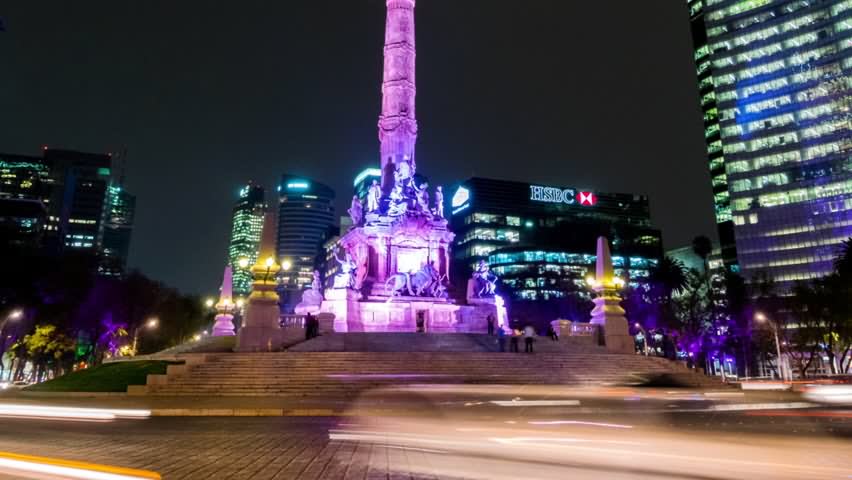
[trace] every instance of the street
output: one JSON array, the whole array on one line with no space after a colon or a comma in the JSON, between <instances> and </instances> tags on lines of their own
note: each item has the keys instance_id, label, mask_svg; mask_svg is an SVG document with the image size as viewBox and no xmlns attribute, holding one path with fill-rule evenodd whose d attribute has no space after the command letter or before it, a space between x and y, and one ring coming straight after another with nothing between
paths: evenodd
<instances>
[{"instance_id":1,"label":"street","mask_svg":"<svg viewBox=\"0 0 852 480\"><path fill-rule=\"evenodd\" d=\"M0 433L0 451L59 458L154 471L166 479L328 479L587 478L605 479L654 478L728 479L743 478L848 478L852 465L848 453L852 444L852 410L820 407L808 403L746 398L739 392L708 394L693 391L616 389L580 391L572 398L486 386L456 386L445 389L428 386L372 392L349 402L350 415L322 417L183 417L93 422L5 418ZM394 410L385 415L357 413L378 405Z\"/></svg>"}]
</instances>

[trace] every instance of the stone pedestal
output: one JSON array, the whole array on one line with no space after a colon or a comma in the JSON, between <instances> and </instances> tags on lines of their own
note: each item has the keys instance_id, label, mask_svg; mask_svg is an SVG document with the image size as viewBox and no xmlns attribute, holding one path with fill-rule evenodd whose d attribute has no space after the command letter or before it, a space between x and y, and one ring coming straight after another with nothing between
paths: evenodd
<instances>
[{"instance_id":1,"label":"stone pedestal","mask_svg":"<svg viewBox=\"0 0 852 480\"><path fill-rule=\"evenodd\" d=\"M263 298L250 300L246 308L243 324L237 335L237 346L235 350L239 352L251 352L270 351L278 349L281 343L281 329L279 323L280 312L277 301L269 301Z\"/></svg>"},{"instance_id":2,"label":"stone pedestal","mask_svg":"<svg viewBox=\"0 0 852 480\"><path fill-rule=\"evenodd\" d=\"M600 325L603 331L604 341L608 352L612 353L631 354L634 352L634 339L630 336L628 322L625 316L625 311L620 305L620 300L613 292L605 291L601 291L598 297L593 300L595 306L592 312L592 318L590 323Z\"/></svg>"},{"instance_id":3,"label":"stone pedestal","mask_svg":"<svg viewBox=\"0 0 852 480\"><path fill-rule=\"evenodd\" d=\"M321 311L323 313L333 314L333 331L341 333L363 331L361 323L361 310L359 305L359 301L361 296L357 291L346 288L340 289L327 289L325 295L326 299L322 302Z\"/></svg>"},{"instance_id":4,"label":"stone pedestal","mask_svg":"<svg viewBox=\"0 0 852 480\"><path fill-rule=\"evenodd\" d=\"M213 337L228 336L234 336L235 334L233 320L233 315L227 313L216 315L213 330Z\"/></svg>"}]
</instances>

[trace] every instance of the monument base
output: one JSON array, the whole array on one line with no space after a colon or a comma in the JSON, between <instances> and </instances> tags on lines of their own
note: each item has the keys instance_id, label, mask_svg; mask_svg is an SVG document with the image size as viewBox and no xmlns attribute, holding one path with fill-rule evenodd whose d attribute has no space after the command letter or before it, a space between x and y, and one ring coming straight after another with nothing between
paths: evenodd
<instances>
[{"instance_id":1,"label":"monument base","mask_svg":"<svg viewBox=\"0 0 852 480\"><path fill-rule=\"evenodd\" d=\"M424 297L413 297L399 296L389 300L371 297L362 301L359 294L352 290L340 290L329 290L321 308L321 312L335 314L334 331L338 333L355 332L417 332L440 333L487 333L487 317L492 316L497 327L497 318L505 318L505 313L500 314L497 302L487 299L483 299L475 305L458 305L448 300Z\"/></svg>"}]
</instances>

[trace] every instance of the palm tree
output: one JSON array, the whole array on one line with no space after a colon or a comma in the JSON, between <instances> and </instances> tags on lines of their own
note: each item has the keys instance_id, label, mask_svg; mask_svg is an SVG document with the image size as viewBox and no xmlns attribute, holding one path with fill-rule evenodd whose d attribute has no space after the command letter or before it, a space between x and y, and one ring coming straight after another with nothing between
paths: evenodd
<instances>
[{"instance_id":1,"label":"palm tree","mask_svg":"<svg viewBox=\"0 0 852 480\"><path fill-rule=\"evenodd\" d=\"M668 257L664 257L650 271L649 279L652 285L660 290L667 301L671 301L672 295L677 293L681 293L686 287L688 283L685 266L679 260Z\"/></svg>"}]
</instances>

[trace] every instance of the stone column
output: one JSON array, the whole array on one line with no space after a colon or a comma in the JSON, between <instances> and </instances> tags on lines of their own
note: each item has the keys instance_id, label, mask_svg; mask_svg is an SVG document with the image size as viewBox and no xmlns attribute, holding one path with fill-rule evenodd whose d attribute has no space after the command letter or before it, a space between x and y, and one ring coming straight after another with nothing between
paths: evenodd
<instances>
[{"instance_id":1,"label":"stone column","mask_svg":"<svg viewBox=\"0 0 852 480\"><path fill-rule=\"evenodd\" d=\"M280 325L279 297L276 291L277 282L276 276L281 267L277 262L275 256L276 217L274 212L270 211L266 215L263 228L261 248L257 263L251 268L254 280L251 293L246 306L242 325L237 338L237 351L269 351L279 349L282 336Z\"/></svg>"},{"instance_id":2,"label":"stone column","mask_svg":"<svg viewBox=\"0 0 852 480\"><path fill-rule=\"evenodd\" d=\"M611 353L618 353L629 354L634 352L634 342L629 333L629 328L624 309L620 305L621 300L618 294L618 289L623 285L623 281L614 276L612 263L608 240L604 237L599 237L597 244L596 275L593 289L598 295L593 301L595 306L591 313L591 323L601 326L607 350Z\"/></svg>"}]
</instances>

